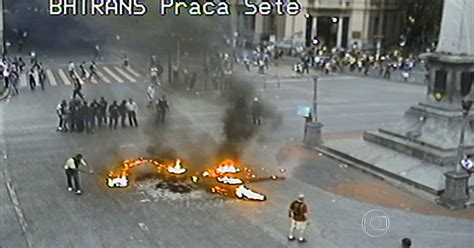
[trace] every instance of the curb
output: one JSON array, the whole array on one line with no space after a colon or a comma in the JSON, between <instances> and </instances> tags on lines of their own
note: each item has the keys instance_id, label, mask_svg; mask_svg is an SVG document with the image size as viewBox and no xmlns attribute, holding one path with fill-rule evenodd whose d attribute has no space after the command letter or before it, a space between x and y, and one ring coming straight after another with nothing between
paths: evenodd
<instances>
[{"instance_id":1,"label":"curb","mask_svg":"<svg viewBox=\"0 0 474 248\"><path fill-rule=\"evenodd\" d=\"M355 160L346 158L336 153L329 148L323 145L319 146L312 149L321 153L331 158L346 164L369 175L371 175L395 187L430 201L434 202L441 192L435 192L432 190L428 190L424 188L418 186L404 180L400 180L392 175L384 173L368 166L360 161Z\"/></svg>"}]
</instances>

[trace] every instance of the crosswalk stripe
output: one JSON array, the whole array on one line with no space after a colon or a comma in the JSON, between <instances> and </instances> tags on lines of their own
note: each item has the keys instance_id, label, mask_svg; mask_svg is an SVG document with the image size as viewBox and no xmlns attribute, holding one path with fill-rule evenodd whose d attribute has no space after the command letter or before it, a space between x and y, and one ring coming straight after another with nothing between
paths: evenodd
<instances>
[{"instance_id":1,"label":"crosswalk stripe","mask_svg":"<svg viewBox=\"0 0 474 248\"><path fill-rule=\"evenodd\" d=\"M95 84L99 83L98 82L95 77L93 77L90 79L91 83ZM86 75L90 76L90 71L87 71L86 69Z\"/></svg>"},{"instance_id":2,"label":"crosswalk stripe","mask_svg":"<svg viewBox=\"0 0 474 248\"><path fill-rule=\"evenodd\" d=\"M52 86L56 86L57 84L57 83L56 79L55 79L53 74L51 70L47 69L49 70L46 70L46 73L49 81Z\"/></svg>"},{"instance_id":3,"label":"crosswalk stripe","mask_svg":"<svg viewBox=\"0 0 474 248\"><path fill-rule=\"evenodd\" d=\"M124 81L110 70L109 68L104 66L103 68L105 72L107 72L113 79L119 83L124 83Z\"/></svg>"},{"instance_id":4,"label":"crosswalk stripe","mask_svg":"<svg viewBox=\"0 0 474 248\"><path fill-rule=\"evenodd\" d=\"M26 73L21 73L20 76L19 81L19 85L25 87L27 86L27 80Z\"/></svg>"},{"instance_id":5,"label":"crosswalk stripe","mask_svg":"<svg viewBox=\"0 0 474 248\"><path fill-rule=\"evenodd\" d=\"M75 76L79 81L81 85L84 85L85 83L81 78L77 72L75 70L74 73Z\"/></svg>"},{"instance_id":6,"label":"crosswalk stripe","mask_svg":"<svg viewBox=\"0 0 474 248\"><path fill-rule=\"evenodd\" d=\"M130 67L126 67L126 71L127 70L132 74L137 77L140 77L140 74L135 71L131 68Z\"/></svg>"},{"instance_id":7,"label":"crosswalk stripe","mask_svg":"<svg viewBox=\"0 0 474 248\"><path fill-rule=\"evenodd\" d=\"M97 70L96 71L97 75L99 76L101 80L102 80L106 83L109 83L110 85L111 81L106 77L105 76L102 72L101 72Z\"/></svg>"},{"instance_id":8,"label":"crosswalk stripe","mask_svg":"<svg viewBox=\"0 0 474 248\"><path fill-rule=\"evenodd\" d=\"M63 70L59 69L58 68L58 72L61 79L65 85L71 85L71 83L66 75Z\"/></svg>"},{"instance_id":9,"label":"crosswalk stripe","mask_svg":"<svg viewBox=\"0 0 474 248\"><path fill-rule=\"evenodd\" d=\"M120 68L119 67L115 67L113 68L128 80L133 83L134 83L138 82L132 77L126 73Z\"/></svg>"}]
</instances>

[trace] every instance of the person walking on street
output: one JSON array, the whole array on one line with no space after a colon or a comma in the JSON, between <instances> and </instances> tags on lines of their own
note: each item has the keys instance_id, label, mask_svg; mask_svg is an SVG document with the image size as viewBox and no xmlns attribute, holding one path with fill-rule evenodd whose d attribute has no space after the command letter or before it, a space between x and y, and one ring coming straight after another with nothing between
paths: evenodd
<instances>
[{"instance_id":1,"label":"person walking on street","mask_svg":"<svg viewBox=\"0 0 474 248\"><path fill-rule=\"evenodd\" d=\"M117 103L117 101L113 101L113 102L109 107L109 113L110 117L109 122L109 128L112 128L117 129L117 125L119 114L119 107Z\"/></svg>"},{"instance_id":2,"label":"person walking on street","mask_svg":"<svg viewBox=\"0 0 474 248\"><path fill-rule=\"evenodd\" d=\"M254 101L252 105L252 114L253 124L256 125L261 125L261 106L258 100L258 98L254 98Z\"/></svg>"},{"instance_id":3,"label":"person walking on street","mask_svg":"<svg viewBox=\"0 0 474 248\"><path fill-rule=\"evenodd\" d=\"M96 65L94 61L90 64L89 69L89 75L88 79L90 80L93 78L91 77L97 78L97 76Z\"/></svg>"},{"instance_id":4,"label":"person walking on street","mask_svg":"<svg viewBox=\"0 0 474 248\"><path fill-rule=\"evenodd\" d=\"M41 67L39 67L38 74L39 83L41 87L41 88L44 92L45 86L46 75L44 69Z\"/></svg>"},{"instance_id":5,"label":"person walking on street","mask_svg":"<svg viewBox=\"0 0 474 248\"><path fill-rule=\"evenodd\" d=\"M126 127L125 121L127 114L127 106L126 108L127 101L125 100L123 100L119 106L118 110L121 118L121 127Z\"/></svg>"},{"instance_id":6,"label":"person walking on street","mask_svg":"<svg viewBox=\"0 0 474 248\"><path fill-rule=\"evenodd\" d=\"M78 154L68 159L67 160L64 166L65 171L67 180L68 190L70 192L74 190L78 196L79 195L83 193L80 187L80 180L79 176L80 166L83 166L89 169L89 173L94 173L93 171L87 164L84 160L82 154Z\"/></svg>"},{"instance_id":7,"label":"person walking on street","mask_svg":"<svg viewBox=\"0 0 474 248\"><path fill-rule=\"evenodd\" d=\"M100 128L102 126L102 122L105 125L107 125L107 111L108 103L103 96L100 99L99 105L98 108L98 124Z\"/></svg>"},{"instance_id":8,"label":"person walking on street","mask_svg":"<svg viewBox=\"0 0 474 248\"><path fill-rule=\"evenodd\" d=\"M127 102L125 106L126 106L129 122L130 126L133 127L133 126L138 127L138 125L136 115L138 110L138 106L137 105L133 100L132 98L129 98L129 101Z\"/></svg>"},{"instance_id":9,"label":"person walking on street","mask_svg":"<svg viewBox=\"0 0 474 248\"><path fill-rule=\"evenodd\" d=\"M75 66L73 62L71 60L68 65L68 72L70 77L73 78L75 77Z\"/></svg>"},{"instance_id":10,"label":"person walking on street","mask_svg":"<svg viewBox=\"0 0 474 248\"><path fill-rule=\"evenodd\" d=\"M165 95L163 95L157 102L156 107L158 114L158 120L162 123L160 124L164 124L166 113L168 110L169 112L169 105L166 99Z\"/></svg>"},{"instance_id":11,"label":"person walking on street","mask_svg":"<svg viewBox=\"0 0 474 248\"><path fill-rule=\"evenodd\" d=\"M84 61L79 65L79 66L81 74L80 78L81 77L83 79L85 79L87 75L86 69L86 65Z\"/></svg>"},{"instance_id":12,"label":"person walking on street","mask_svg":"<svg viewBox=\"0 0 474 248\"><path fill-rule=\"evenodd\" d=\"M147 98L148 102L147 107L149 107L149 108L153 106L153 104L155 96L155 88L153 84L150 84L147 89Z\"/></svg>"},{"instance_id":13,"label":"person walking on street","mask_svg":"<svg viewBox=\"0 0 474 248\"><path fill-rule=\"evenodd\" d=\"M33 92L34 91L36 86L36 82L35 78L34 71L31 69L28 74L30 88Z\"/></svg>"},{"instance_id":14,"label":"person walking on street","mask_svg":"<svg viewBox=\"0 0 474 248\"><path fill-rule=\"evenodd\" d=\"M74 88L72 98L75 99L77 95L78 96L84 101L84 97L81 91L82 90L82 86L78 78L75 77L74 80Z\"/></svg>"},{"instance_id":15,"label":"person walking on street","mask_svg":"<svg viewBox=\"0 0 474 248\"><path fill-rule=\"evenodd\" d=\"M95 48L95 54L94 56L95 60L100 60L102 59L101 56L100 46L98 45L96 45Z\"/></svg>"},{"instance_id":16,"label":"person walking on street","mask_svg":"<svg viewBox=\"0 0 474 248\"><path fill-rule=\"evenodd\" d=\"M57 105L56 112L58 116L59 121L58 125L57 130L58 131L62 132L63 131L67 132L68 130L67 125L66 127L67 109L68 107L66 102L65 100L61 100L63 101Z\"/></svg>"},{"instance_id":17,"label":"person walking on street","mask_svg":"<svg viewBox=\"0 0 474 248\"><path fill-rule=\"evenodd\" d=\"M292 202L289 209L289 216L291 219L291 224L290 231L288 237L289 241L295 240L294 232L296 229L299 233L298 242L306 242L306 239L304 237L304 233L305 229L308 224L308 213L309 211L307 206L304 202L304 194L299 194L298 199Z\"/></svg>"}]
</instances>

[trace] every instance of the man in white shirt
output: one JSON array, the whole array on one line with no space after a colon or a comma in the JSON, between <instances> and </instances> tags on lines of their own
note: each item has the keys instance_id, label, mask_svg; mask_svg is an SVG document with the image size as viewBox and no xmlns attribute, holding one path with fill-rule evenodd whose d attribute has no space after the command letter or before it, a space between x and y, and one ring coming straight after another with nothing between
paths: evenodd
<instances>
[{"instance_id":1,"label":"man in white shirt","mask_svg":"<svg viewBox=\"0 0 474 248\"><path fill-rule=\"evenodd\" d=\"M68 70L70 77L74 77L75 75L75 66L73 62L71 60L68 65Z\"/></svg>"},{"instance_id":2,"label":"man in white shirt","mask_svg":"<svg viewBox=\"0 0 474 248\"><path fill-rule=\"evenodd\" d=\"M147 89L147 97L148 103L147 107L151 107L153 106L153 102L155 97L155 88L153 84L151 84Z\"/></svg>"},{"instance_id":3,"label":"man in white shirt","mask_svg":"<svg viewBox=\"0 0 474 248\"><path fill-rule=\"evenodd\" d=\"M138 125L136 115L138 108L137 104L134 102L132 98L129 98L129 100L126 104L125 106L127 110L127 113L129 121L130 126L133 127L134 124L136 128Z\"/></svg>"},{"instance_id":4,"label":"man in white shirt","mask_svg":"<svg viewBox=\"0 0 474 248\"><path fill-rule=\"evenodd\" d=\"M461 164L464 169L465 169L468 174L472 174L470 173L474 172L474 165L472 161L469 156L463 156L465 157L461 160Z\"/></svg>"},{"instance_id":5,"label":"man in white shirt","mask_svg":"<svg viewBox=\"0 0 474 248\"><path fill-rule=\"evenodd\" d=\"M83 159L83 158L82 154L78 154L68 159L64 167L66 174L68 187L68 191L73 191L73 188L76 192L77 195L82 194L82 192L80 188L79 177L79 168L81 165L87 168L89 168L89 173L93 173L93 170L91 169L89 167ZM73 187L72 180L74 180L74 189Z\"/></svg>"}]
</instances>

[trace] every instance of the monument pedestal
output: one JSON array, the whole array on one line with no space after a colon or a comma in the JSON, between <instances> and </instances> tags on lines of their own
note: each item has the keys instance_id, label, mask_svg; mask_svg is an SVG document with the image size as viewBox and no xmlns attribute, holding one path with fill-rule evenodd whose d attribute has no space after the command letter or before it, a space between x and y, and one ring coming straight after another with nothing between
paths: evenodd
<instances>
[{"instance_id":1,"label":"monument pedestal","mask_svg":"<svg viewBox=\"0 0 474 248\"><path fill-rule=\"evenodd\" d=\"M455 210L462 209L466 208L466 204L469 200L468 185L469 176L465 171L457 172L455 171L445 172L446 182L446 186L444 192L438 200L438 203L450 209Z\"/></svg>"},{"instance_id":2,"label":"monument pedestal","mask_svg":"<svg viewBox=\"0 0 474 248\"><path fill-rule=\"evenodd\" d=\"M321 138L322 133L321 131L323 126L322 123L318 122L309 122L305 124L304 143L306 146L311 147L316 147L322 144L322 136Z\"/></svg>"},{"instance_id":3,"label":"monument pedestal","mask_svg":"<svg viewBox=\"0 0 474 248\"><path fill-rule=\"evenodd\" d=\"M442 166L448 166L459 162L458 150L462 126L465 125L465 140L463 151L466 155L474 153L474 134L472 126L474 115L465 116L468 123L463 123L463 117L462 100L467 99L472 99L474 95L471 89L474 78L474 56L443 54L445 53L433 53L420 56L430 65L430 78L435 80L429 80L426 100L416 105L411 107L400 121L392 125L382 128L377 131L364 133L364 140L369 141L428 162Z\"/></svg>"}]
</instances>

